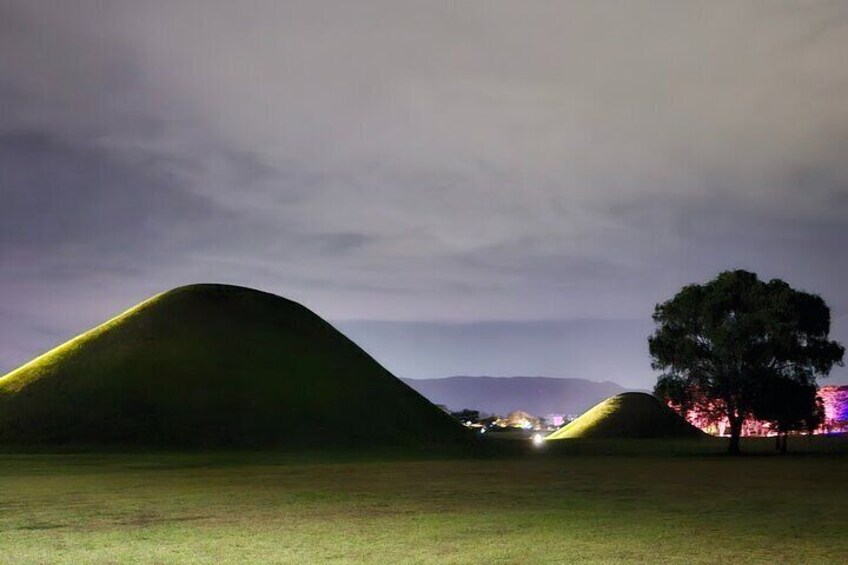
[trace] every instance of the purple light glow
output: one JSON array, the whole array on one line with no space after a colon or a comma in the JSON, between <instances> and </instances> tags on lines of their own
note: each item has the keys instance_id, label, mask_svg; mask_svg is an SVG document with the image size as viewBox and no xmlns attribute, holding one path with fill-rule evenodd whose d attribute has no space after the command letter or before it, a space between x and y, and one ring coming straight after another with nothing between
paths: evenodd
<instances>
[{"instance_id":1,"label":"purple light glow","mask_svg":"<svg viewBox=\"0 0 848 565\"><path fill-rule=\"evenodd\" d=\"M825 407L825 420L815 433L835 433L848 431L848 385L836 386L831 385L819 388L819 394ZM716 415L721 413L720 407L710 405L705 408L697 408L689 410L685 415L686 420L706 433L722 436L729 434L729 425L726 417ZM748 419L743 423L742 436L770 436L776 434L769 423ZM669 403L670 407L679 413L679 407Z\"/></svg>"}]
</instances>

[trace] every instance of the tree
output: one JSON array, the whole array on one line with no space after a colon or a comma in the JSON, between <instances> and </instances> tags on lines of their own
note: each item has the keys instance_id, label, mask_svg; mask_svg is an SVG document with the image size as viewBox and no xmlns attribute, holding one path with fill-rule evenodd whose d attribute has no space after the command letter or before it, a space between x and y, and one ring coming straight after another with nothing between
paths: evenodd
<instances>
[{"instance_id":1,"label":"tree","mask_svg":"<svg viewBox=\"0 0 848 565\"><path fill-rule=\"evenodd\" d=\"M782 280L760 281L755 273L738 270L723 272L708 283L687 285L672 299L656 306L653 318L657 328L648 341L653 367L664 372L658 381L655 394L681 404L700 406L707 401L711 410L720 410L727 419L730 427L729 453L738 454L742 425L757 410L764 411L767 404L764 392L786 380L808 387L814 387L818 376L827 376L834 365L841 365L845 348L828 338L830 327L830 310L819 296L796 290Z\"/></svg>"},{"instance_id":2,"label":"tree","mask_svg":"<svg viewBox=\"0 0 848 565\"><path fill-rule=\"evenodd\" d=\"M779 377L768 381L755 398L752 410L753 416L759 420L770 422L777 432L776 447L782 454L787 452L787 436L789 432L799 430L812 431L820 425L822 419L821 414L822 407L815 384L804 383L789 378Z\"/></svg>"},{"instance_id":3,"label":"tree","mask_svg":"<svg viewBox=\"0 0 848 565\"><path fill-rule=\"evenodd\" d=\"M674 375L666 374L659 378L654 390L654 395L665 402L682 416L697 426L702 428L719 424L725 419L726 411L724 404L720 399L711 398L702 391L689 384L684 380Z\"/></svg>"}]
</instances>

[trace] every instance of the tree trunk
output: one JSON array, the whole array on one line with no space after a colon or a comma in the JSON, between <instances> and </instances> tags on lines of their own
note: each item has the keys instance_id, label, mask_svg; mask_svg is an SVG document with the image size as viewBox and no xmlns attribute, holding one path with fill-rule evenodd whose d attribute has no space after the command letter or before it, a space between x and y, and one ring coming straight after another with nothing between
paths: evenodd
<instances>
[{"instance_id":1,"label":"tree trunk","mask_svg":"<svg viewBox=\"0 0 848 565\"><path fill-rule=\"evenodd\" d=\"M781 433L779 430L776 436L775 435L776 438L775 451L780 451L781 449Z\"/></svg>"},{"instance_id":2,"label":"tree trunk","mask_svg":"<svg viewBox=\"0 0 848 565\"><path fill-rule=\"evenodd\" d=\"M730 441L728 448L728 454L733 455L737 455L741 454L740 445L741 430L743 421L742 418L732 418L730 421L730 430L731 434Z\"/></svg>"},{"instance_id":3,"label":"tree trunk","mask_svg":"<svg viewBox=\"0 0 848 565\"><path fill-rule=\"evenodd\" d=\"M788 433L784 432L782 436L781 446L780 449L780 453L783 454L787 453L787 443Z\"/></svg>"}]
</instances>

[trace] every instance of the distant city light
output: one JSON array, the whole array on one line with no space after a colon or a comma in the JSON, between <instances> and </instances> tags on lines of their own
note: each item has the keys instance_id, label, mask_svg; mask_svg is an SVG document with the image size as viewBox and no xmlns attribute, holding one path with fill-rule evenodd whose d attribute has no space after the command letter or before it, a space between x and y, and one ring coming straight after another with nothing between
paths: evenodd
<instances>
[{"instance_id":1,"label":"distant city light","mask_svg":"<svg viewBox=\"0 0 848 565\"><path fill-rule=\"evenodd\" d=\"M551 427L557 428L562 426L565 422L565 415L561 414L552 413L545 416L548 424Z\"/></svg>"}]
</instances>

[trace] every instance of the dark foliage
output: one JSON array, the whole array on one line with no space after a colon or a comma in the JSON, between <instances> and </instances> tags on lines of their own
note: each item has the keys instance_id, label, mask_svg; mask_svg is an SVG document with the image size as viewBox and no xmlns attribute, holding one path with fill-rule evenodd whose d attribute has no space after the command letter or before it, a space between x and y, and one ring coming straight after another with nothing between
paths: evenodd
<instances>
[{"instance_id":1,"label":"dark foliage","mask_svg":"<svg viewBox=\"0 0 848 565\"><path fill-rule=\"evenodd\" d=\"M828 338L830 327L830 310L819 296L793 289L782 280L761 281L754 273L739 270L724 272L706 284L685 286L673 299L656 306L653 318L658 328L648 341L654 368L665 371L656 386L655 394L679 406L704 408L719 412L729 420L731 435L729 452L738 453L742 425L746 418L766 415L768 420L794 426L813 418L801 408L810 406L809 391L814 391L817 377L826 376L834 365L842 363L844 347Z\"/></svg>"}]
</instances>

